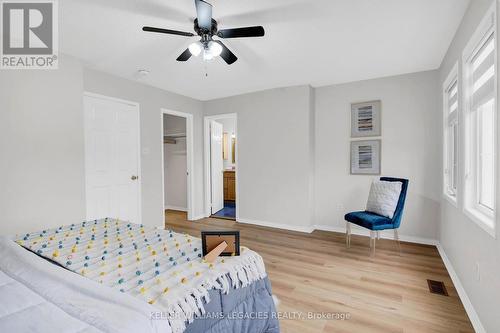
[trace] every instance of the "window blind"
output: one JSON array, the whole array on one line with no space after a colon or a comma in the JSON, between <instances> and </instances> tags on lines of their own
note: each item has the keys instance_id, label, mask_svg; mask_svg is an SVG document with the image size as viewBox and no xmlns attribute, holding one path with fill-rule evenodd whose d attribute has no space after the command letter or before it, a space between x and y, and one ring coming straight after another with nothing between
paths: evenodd
<instances>
[{"instance_id":1,"label":"window blind","mask_svg":"<svg viewBox=\"0 0 500 333\"><path fill-rule=\"evenodd\" d=\"M474 56L471 62L472 76L472 82L471 111L475 111L482 105L495 97L495 57L494 59L495 41L493 34L491 34L483 45Z\"/></svg>"},{"instance_id":2,"label":"window blind","mask_svg":"<svg viewBox=\"0 0 500 333\"><path fill-rule=\"evenodd\" d=\"M448 97L448 101L447 105L448 107L448 111L450 114L457 110L458 108L458 87L457 80L455 80L448 89L447 91Z\"/></svg>"}]
</instances>

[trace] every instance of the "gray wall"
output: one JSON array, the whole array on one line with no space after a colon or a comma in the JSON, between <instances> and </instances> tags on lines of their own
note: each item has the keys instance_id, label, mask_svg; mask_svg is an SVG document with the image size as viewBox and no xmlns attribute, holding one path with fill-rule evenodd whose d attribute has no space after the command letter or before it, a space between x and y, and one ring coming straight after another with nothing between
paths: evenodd
<instances>
[{"instance_id":1,"label":"gray wall","mask_svg":"<svg viewBox=\"0 0 500 333\"><path fill-rule=\"evenodd\" d=\"M343 216L347 211L364 209L371 181L375 177L350 175L350 103L354 102L381 99L383 104L382 175L408 177L411 182L405 216L401 232L408 239L423 240L436 240L440 213L440 147L435 143L440 141L438 75L437 71L426 72L331 86L314 89L304 86L277 89L205 102L205 114L238 113L238 163L240 220L282 225L291 228L306 230L316 227L335 230L345 226Z\"/></svg>"},{"instance_id":2,"label":"gray wall","mask_svg":"<svg viewBox=\"0 0 500 333\"><path fill-rule=\"evenodd\" d=\"M21 233L83 220L85 216L85 184L82 98L85 91L128 100L140 103L142 188L142 213L143 223L156 226L163 226L163 195L161 154L163 149L161 108L186 112L194 115L194 175L196 203L193 214L200 217L203 212L202 125L202 102L99 72L83 68L80 61L68 56L61 55L60 69L51 71L2 71L0 78L0 148L1 153L0 170L3 176L0 185L0 209L2 213L1 234Z\"/></svg>"},{"instance_id":3,"label":"gray wall","mask_svg":"<svg viewBox=\"0 0 500 333\"><path fill-rule=\"evenodd\" d=\"M375 176L350 175L350 115L351 103L374 100L382 100L382 148L381 157L382 175L408 178L410 181L408 199L400 232L404 235L418 238L437 239L440 205L440 146L439 126L440 116L438 108L439 89L437 87L438 72L431 71L324 87L316 89L316 152L315 156L316 178L315 189L316 224L344 228L343 216L346 211L364 210L371 182Z\"/></svg>"},{"instance_id":4,"label":"gray wall","mask_svg":"<svg viewBox=\"0 0 500 333\"><path fill-rule=\"evenodd\" d=\"M84 68L83 78L85 91L140 103L142 194L142 223L157 226L163 226L163 208L164 210L162 175L162 151L163 147L162 132L162 119L161 108L189 113L194 115L194 180L194 192L196 204L194 208L194 216L202 215L204 210L203 187L202 114L202 103L187 97L165 91L132 81L123 79L104 73Z\"/></svg>"},{"instance_id":5,"label":"gray wall","mask_svg":"<svg viewBox=\"0 0 500 333\"><path fill-rule=\"evenodd\" d=\"M239 204L239 220L283 224L290 227L311 225L311 217L309 213L310 198L309 191L309 178L310 148L309 144L310 130L309 101L311 97L311 91L308 86L282 88L205 102L205 115L214 115L228 113L237 113L238 148L238 163L237 167Z\"/></svg>"},{"instance_id":6,"label":"gray wall","mask_svg":"<svg viewBox=\"0 0 500 333\"><path fill-rule=\"evenodd\" d=\"M0 190L1 234L22 233L84 220L85 216L85 206L83 119L82 93L83 89L82 68L79 62L69 57L61 56L58 70L2 70L0 76L0 176Z\"/></svg>"},{"instance_id":7,"label":"gray wall","mask_svg":"<svg viewBox=\"0 0 500 333\"><path fill-rule=\"evenodd\" d=\"M489 235L478 226L473 221L463 214L461 207L462 198L459 192L459 203L458 208L442 198L442 211L440 231L440 242L453 266L467 293L487 332L500 332L500 318L499 314L500 304L500 242L497 231L497 238L495 239ZM471 3L443 61L440 70L440 90L446 78L457 60L459 64L459 77L461 73L461 64L462 52L464 48L488 9L494 1L488 0L475 0ZM479 264L480 278L478 282L475 273L477 264ZM497 230L500 225L497 214ZM458 165L464 165L463 158ZM463 170L460 170L461 177L463 180ZM499 202L497 197L497 207L500 207ZM460 106L463 99L459 98ZM463 92L459 91L461 98ZM460 146L463 147L463 139ZM500 189L496 188L499 194ZM496 173L500 174L500 170Z\"/></svg>"},{"instance_id":8,"label":"gray wall","mask_svg":"<svg viewBox=\"0 0 500 333\"><path fill-rule=\"evenodd\" d=\"M371 177L349 175L349 107L351 102L375 99L383 100L383 127L382 166L383 174L409 177L411 181L408 206L402 233L411 237L436 238L439 213L440 155L439 122L437 76L435 71L313 89L307 86L283 88L211 101L204 103L100 72L82 68L77 61L71 60L59 71L39 73L52 79L40 86L52 94L28 93L36 98L25 99L19 94L27 83L33 89L39 89L32 78L38 77L38 72L12 72L2 78L8 98L1 101L10 101L11 117L18 117L1 133L14 138L24 135L26 140L35 140L47 150L53 146L73 144L69 154L60 156L64 160L56 165L42 155L28 159L28 165L46 164L46 168L56 170L71 162L71 182L63 181L59 186L71 189L80 195L69 193L62 199L73 201L71 212L67 220L83 219L84 197L82 188L84 179L81 104L83 91L134 101L140 104L141 121L142 207L144 224L162 225L164 207L161 162L163 145L161 139L161 107L194 114L194 150L195 216L202 216L204 208L203 185L202 116L234 112L238 114L239 182L239 216L242 221L272 223L302 230L309 230L315 225L337 228L343 226L342 216L346 211L364 208ZM32 188L32 192L45 191L44 199L58 197L62 191L36 185L44 180L42 173L35 173L36 182L25 182L19 178L12 182L12 191ZM54 118L61 124L68 124L70 115L73 123L56 128L32 127L41 123L38 118L44 114L52 115L43 119L55 127ZM24 160L18 149L6 144L7 140L3 140L4 149L13 154L12 161ZM68 131L70 140L57 141L54 134ZM54 113L69 104L74 105L60 117ZM19 218L25 217L25 211L12 203L10 210L18 209ZM20 118L26 105L28 122L24 125ZM25 147L39 153L39 147L28 141ZM43 208L60 214L53 204L44 204ZM38 137L31 134L47 129L49 141L45 135ZM18 173L17 164L5 174ZM16 230L32 230L36 228L20 226ZM46 225L47 217L43 216L40 225ZM65 160L66 156L74 156L69 162ZM18 126L27 126L21 131Z\"/></svg>"}]
</instances>

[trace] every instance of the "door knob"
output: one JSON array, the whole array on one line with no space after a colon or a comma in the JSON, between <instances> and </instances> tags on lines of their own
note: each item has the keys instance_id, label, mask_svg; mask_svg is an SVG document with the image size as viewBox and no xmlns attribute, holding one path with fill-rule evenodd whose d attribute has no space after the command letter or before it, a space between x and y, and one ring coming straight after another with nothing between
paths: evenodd
<instances>
[{"instance_id":1,"label":"door knob","mask_svg":"<svg viewBox=\"0 0 500 333\"><path fill-rule=\"evenodd\" d=\"M135 181L136 180L138 179L138 176L133 175L132 177L131 175L131 180Z\"/></svg>"}]
</instances>

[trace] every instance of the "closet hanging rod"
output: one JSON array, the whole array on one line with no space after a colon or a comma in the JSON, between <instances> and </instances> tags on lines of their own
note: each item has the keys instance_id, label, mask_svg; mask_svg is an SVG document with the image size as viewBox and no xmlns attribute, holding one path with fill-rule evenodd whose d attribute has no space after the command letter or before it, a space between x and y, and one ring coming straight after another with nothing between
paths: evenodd
<instances>
[{"instance_id":1,"label":"closet hanging rod","mask_svg":"<svg viewBox=\"0 0 500 333\"><path fill-rule=\"evenodd\" d=\"M170 133L172 134L168 134L164 135L164 137L173 138L186 138L186 133Z\"/></svg>"}]
</instances>

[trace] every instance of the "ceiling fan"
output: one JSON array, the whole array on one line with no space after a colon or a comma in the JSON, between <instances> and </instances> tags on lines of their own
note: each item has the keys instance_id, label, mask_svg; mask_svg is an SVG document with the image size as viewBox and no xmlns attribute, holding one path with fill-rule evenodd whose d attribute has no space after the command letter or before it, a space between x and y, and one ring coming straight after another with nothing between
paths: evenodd
<instances>
[{"instance_id":1,"label":"ceiling fan","mask_svg":"<svg viewBox=\"0 0 500 333\"><path fill-rule=\"evenodd\" d=\"M199 42L192 43L177 59L177 61L187 61L192 56L198 56L202 54L204 60L207 61L219 56L229 65L233 64L238 58L219 40L213 40L214 36L225 39L231 38L252 37L261 37L265 35L264 27L260 26L254 26L238 28L218 30L218 26L217 21L212 18L212 5L205 1L201 0L195 0L195 4L197 17L194 21L194 30L201 38ZM193 33L167 29L144 26L142 31L161 33L191 37L196 36Z\"/></svg>"}]
</instances>

